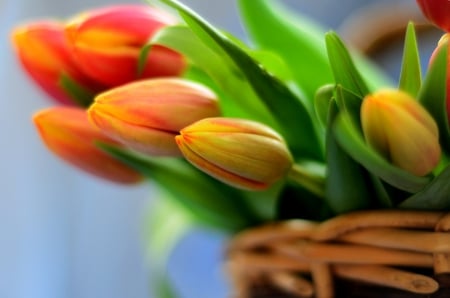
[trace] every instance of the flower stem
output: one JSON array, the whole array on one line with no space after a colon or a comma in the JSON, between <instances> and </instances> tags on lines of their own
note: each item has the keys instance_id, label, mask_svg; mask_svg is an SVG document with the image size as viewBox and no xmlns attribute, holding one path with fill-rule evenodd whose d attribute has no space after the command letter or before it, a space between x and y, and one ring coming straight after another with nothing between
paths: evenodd
<instances>
[{"instance_id":1,"label":"flower stem","mask_svg":"<svg viewBox=\"0 0 450 298\"><path fill-rule=\"evenodd\" d=\"M293 182L303 187L307 190L321 198L325 197L325 177L323 173L319 173L315 171L310 170L309 168L299 164L294 164L289 173L288 174L288 179Z\"/></svg>"}]
</instances>

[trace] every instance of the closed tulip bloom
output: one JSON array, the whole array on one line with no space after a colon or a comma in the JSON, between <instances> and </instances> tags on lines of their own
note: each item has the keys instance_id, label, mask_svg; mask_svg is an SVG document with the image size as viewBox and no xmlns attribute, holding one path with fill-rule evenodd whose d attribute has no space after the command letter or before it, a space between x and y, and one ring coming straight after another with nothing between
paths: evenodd
<instances>
[{"instance_id":1,"label":"closed tulip bloom","mask_svg":"<svg viewBox=\"0 0 450 298\"><path fill-rule=\"evenodd\" d=\"M88 121L86 111L82 109L73 107L54 107L38 112L33 119L41 138L48 148L52 152L70 164L88 173L115 183L128 184L136 183L142 180L142 176L140 174L96 147L95 143L98 142L119 146L117 143L106 137L96 128L91 125Z\"/></svg>"},{"instance_id":2,"label":"closed tulip bloom","mask_svg":"<svg viewBox=\"0 0 450 298\"><path fill-rule=\"evenodd\" d=\"M441 152L439 141L437 124L428 112L413 98L407 93L397 90L381 90L365 97L361 109L361 118L363 131L367 142L371 146L393 164L409 172L419 176L427 175L439 163Z\"/></svg>"},{"instance_id":3,"label":"closed tulip bloom","mask_svg":"<svg viewBox=\"0 0 450 298\"><path fill-rule=\"evenodd\" d=\"M216 96L212 91L200 84L177 78L162 78L158 79L150 79L127 84L113 89L97 96L93 104L88 111L91 122L112 138L141 153L157 156L177 156L181 155L174 138L182 128L202 118L220 116L220 111Z\"/></svg>"},{"instance_id":4,"label":"closed tulip bloom","mask_svg":"<svg viewBox=\"0 0 450 298\"><path fill-rule=\"evenodd\" d=\"M39 86L53 99L63 104L74 105L77 101L61 86L61 80L63 75L67 76L73 81L81 87L93 92L102 89L100 85L95 83L83 74L73 60L70 48L65 37L63 24L55 21L40 21L21 26L14 29L12 33L12 41L17 55L24 69L34 81Z\"/></svg>"},{"instance_id":5,"label":"closed tulip bloom","mask_svg":"<svg viewBox=\"0 0 450 298\"><path fill-rule=\"evenodd\" d=\"M216 117L201 120L181 130L180 135L176 136L176 141L185 158L196 167L219 180L223 182L238 188L252 190L264 190L278 180L286 176L293 163L292 157L284 141L280 135L270 128L257 122L248 120Z\"/></svg>"},{"instance_id":6,"label":"closed tulip bloom","mask_svg":"<svg viewBox=\"0 0 450 298\"><path fill-rule=\"evenodd\" d=\"M446 0L416 0L421 9L423 13L430 21L443 30L450 33L450 1Z\"/></svg>"},{"instance_id":7,"label":"closed tulip bloom","mask_svg":"<svg viewBox=\"0 0 450 298\"><path fill-rule=\"evenodd\" d=\"M175 23L174 19L164 12L147 5L114 5L88 11L75 17L66 27L66 33L74 50L75 57L85 73L94 79L108 86L113 87L142 78L165 76L177 76L185 69L185 61L179 54L167 48L160 46L153 46L143 69L142 73L138 73L138 61L141 49L158 30L165 26Z\"/></svg>"}]
</instances>

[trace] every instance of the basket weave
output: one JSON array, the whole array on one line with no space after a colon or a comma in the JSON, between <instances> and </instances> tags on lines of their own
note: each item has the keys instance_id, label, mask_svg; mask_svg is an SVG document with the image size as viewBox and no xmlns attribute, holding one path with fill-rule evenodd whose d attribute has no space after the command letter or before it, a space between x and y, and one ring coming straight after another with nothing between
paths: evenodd
<instances>
[{"instance_id":1,"label":"basket weave","mask_svg":"<svg viewBox=\"0 0 450 298\"><path fill-rule=\"evenodd\" d=\"M235 292L234 297L239 298L287 297L291 298L306 297L328 298L335 297L420 297L450 297L450 213L438 212L384 210L380 211L361 211L342 215L320 223L302 220L293 220L275 223L247 230L235 236L230 243L227 255L227 269Z\"/></svg>"}]
</instances>

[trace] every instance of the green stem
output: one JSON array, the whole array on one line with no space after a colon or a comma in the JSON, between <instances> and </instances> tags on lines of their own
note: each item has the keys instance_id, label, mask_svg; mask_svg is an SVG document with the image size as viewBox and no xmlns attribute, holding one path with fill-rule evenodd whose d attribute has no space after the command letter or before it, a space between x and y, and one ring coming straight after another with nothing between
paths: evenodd
<instances>
[{"instance_id":1,"label":"green stem","mask_svg":"<svg viewBox=\"0 0 450 298\"><path fill-rule=\"evenodd\" d=\"M317 173L317 171L311 171L306 167L299 164L294 164L287 176L289 180L303 187L307 190L321 198L325 198L325 178L323 174Z\"/></svg>"}]
</instances>

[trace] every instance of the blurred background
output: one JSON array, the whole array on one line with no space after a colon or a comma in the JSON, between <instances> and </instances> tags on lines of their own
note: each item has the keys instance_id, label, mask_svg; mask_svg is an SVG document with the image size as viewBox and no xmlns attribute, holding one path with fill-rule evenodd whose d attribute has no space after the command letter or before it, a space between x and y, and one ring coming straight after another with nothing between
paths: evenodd
<instances>
[{"instance_id":1,"label":"blurred background","mask_svg":"<svg viewBox=\"0 0 450 298\"><path fill-rule=\"evenodd\" d=\"M151 185L132 187L120 187L86 175L63 163L48 152L38 138L30 119L34 112L51 104L23 73L13 55L9 40L9 33L12 27L26 21L54 16L67 17L86 8L118 2L110 0L0 0L0 90L2 90L0 116L1 125L0 154L1 158L0 197L0 298L145 298L152 297L149 282L152 260L148 259L146 252L145 218L156 196ZM403 29L394 27L404 18L419 18L414 1L408 0L365 1L361 0L289 0L282 2L320 22L326 30L338 30L350 44L366 51L396 80L400 66L401 40L398 33ZM229 292L221 266L227 236L200 229L186 237L174 252L170 262L170 276L181 298L213 298L229 297ZM234 0L181 0L212 23L246 40L245 33L240 24ZM440 35L437 31L425 30L420 39L424 70L431 51ZM380 4L391 4L391 9L380 11ZM139 0L122 0L121 2L137 3ZM374 41L368 44L360 43L367 40Z\"/></svg>"}]
</instances>

